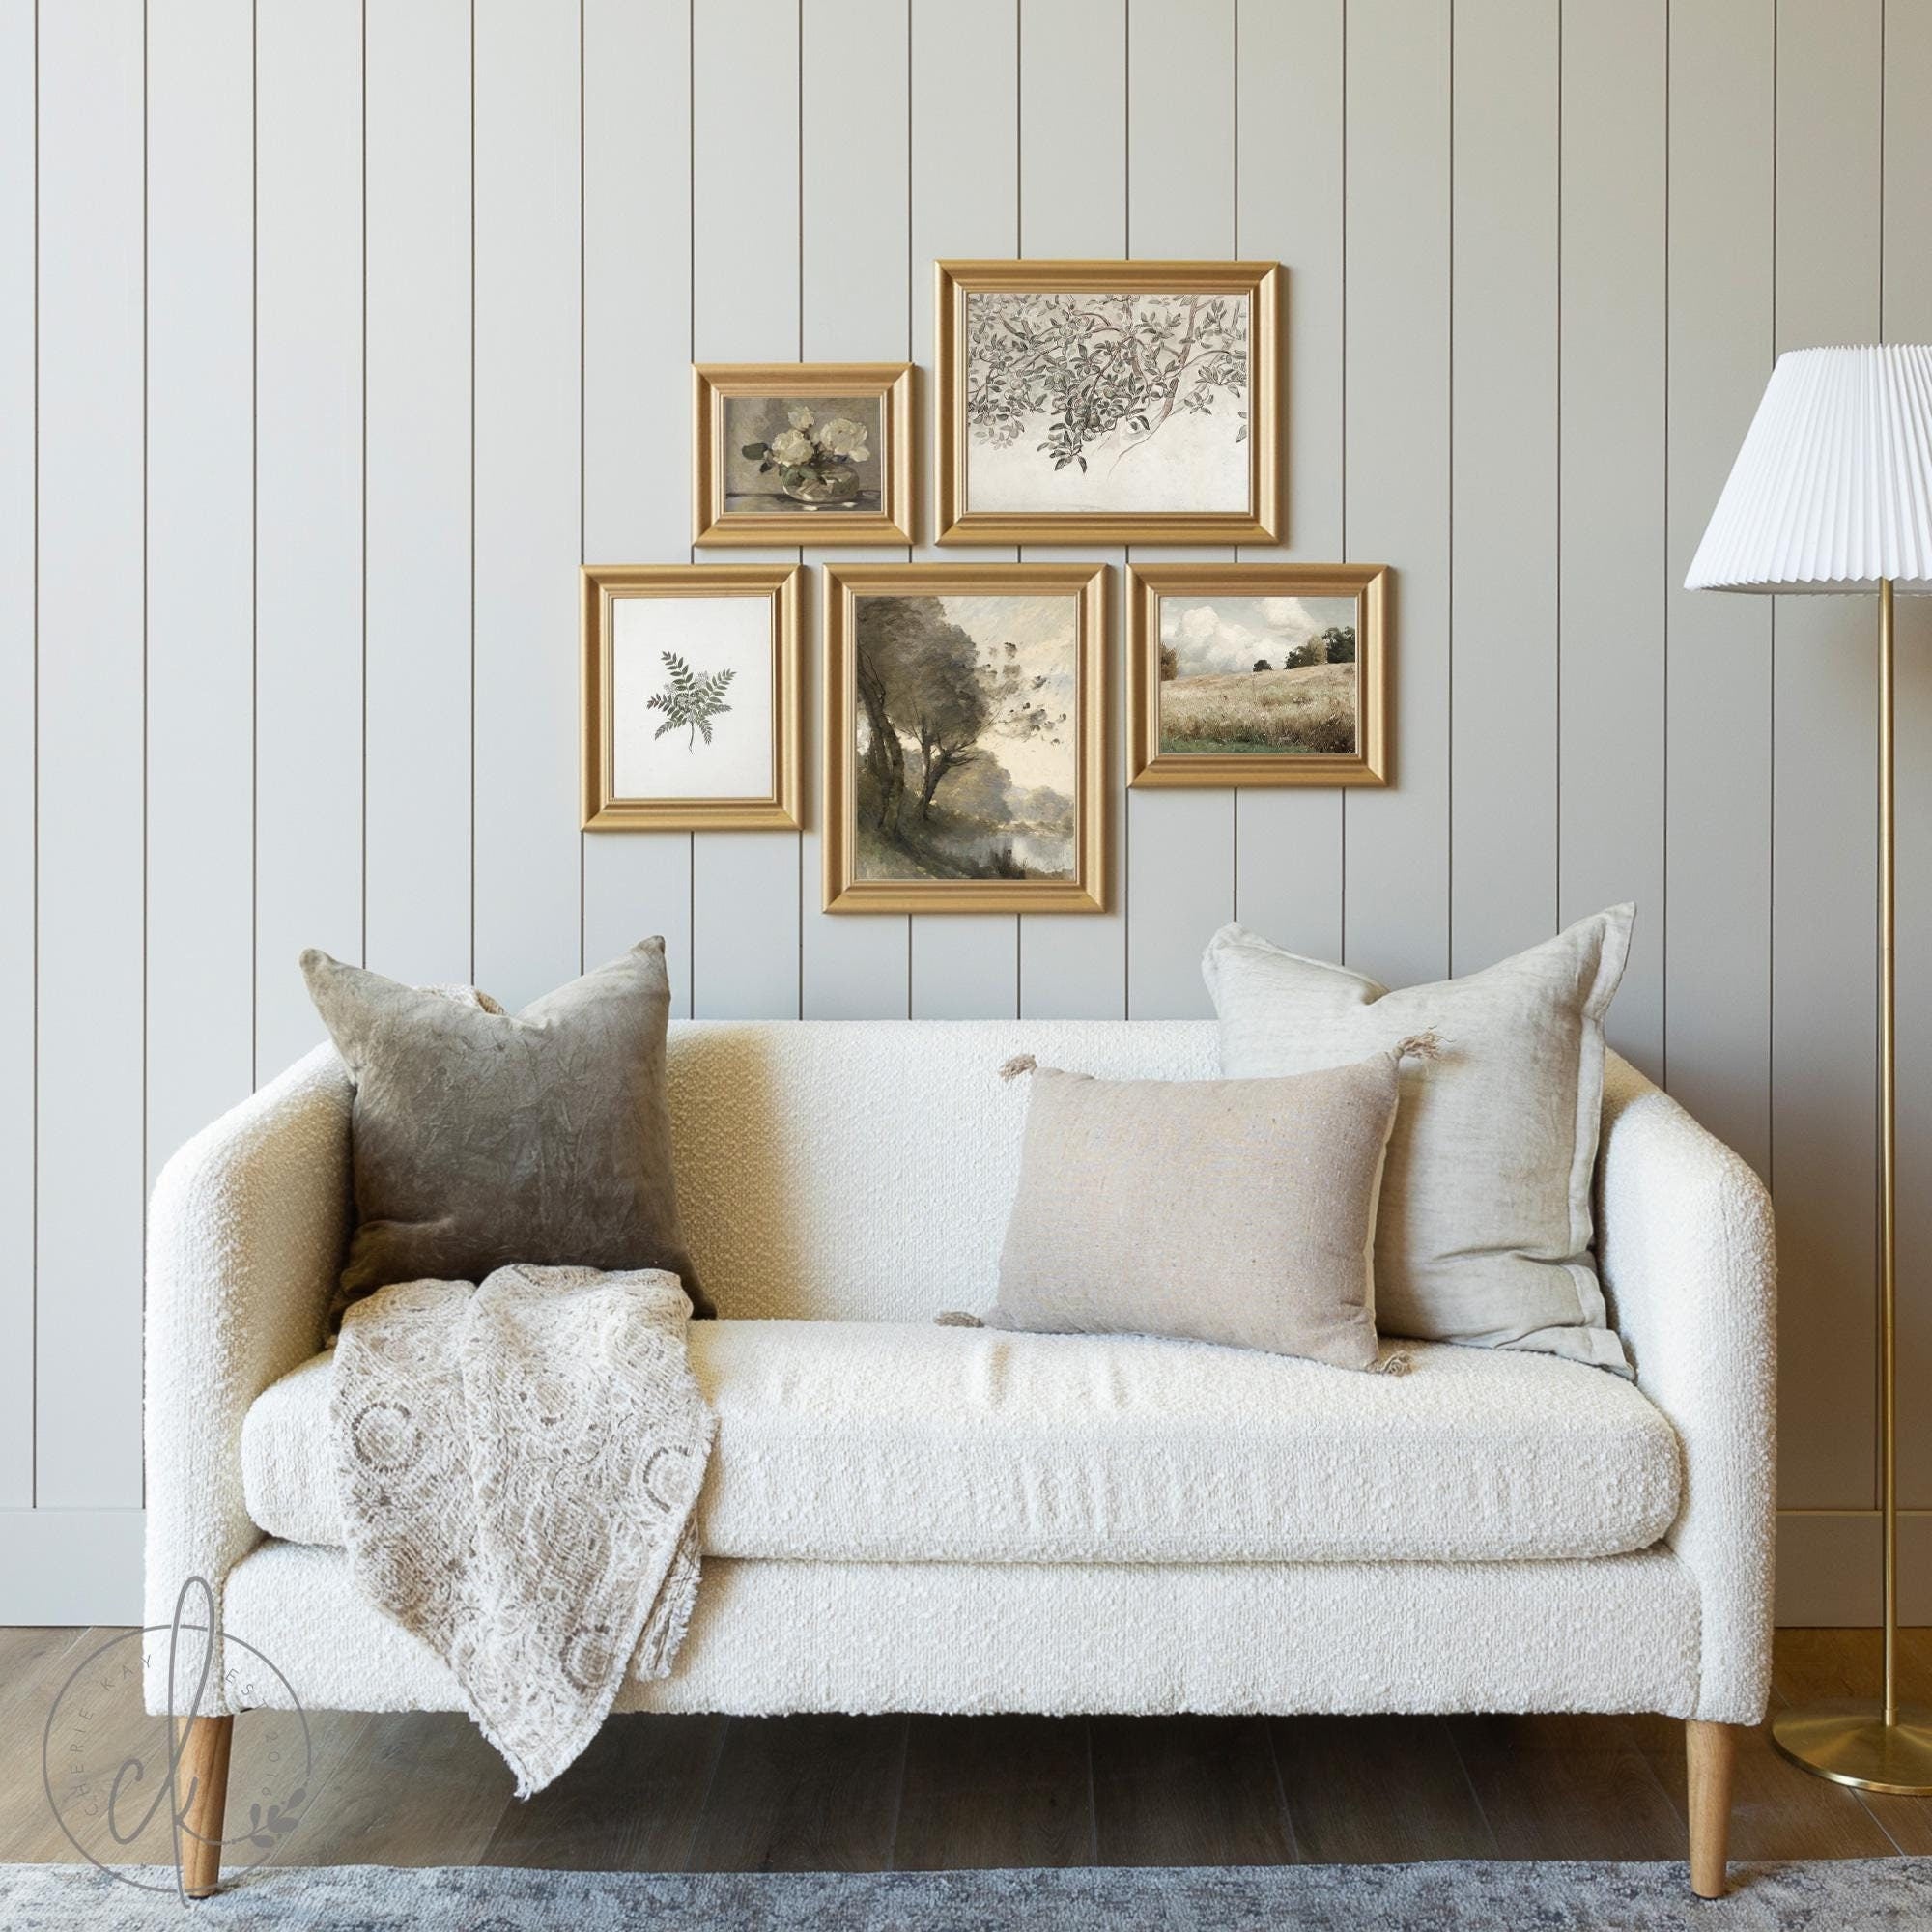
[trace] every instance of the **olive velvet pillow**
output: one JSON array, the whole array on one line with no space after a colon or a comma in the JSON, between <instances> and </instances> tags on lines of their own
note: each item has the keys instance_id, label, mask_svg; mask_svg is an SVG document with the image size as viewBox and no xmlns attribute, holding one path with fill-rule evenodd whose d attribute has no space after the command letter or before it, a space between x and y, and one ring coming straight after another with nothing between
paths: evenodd
<instances>
[{"instance_id":1,"label":"olive velvet pillow","mask_svg":"<svg viewBox=\"0 0 1932 1932\"><path fill-rule=\"evenodd\" d=\"M1527 1350L1630 1372L1593 1267L1591 1186L1599 1134L1605 1061L1604 1019L1627 959L1634 907L1622 904L1578 922L1550 940L1464 978L1391 991L1356 972L1292 954L1233 924L1215 934L1203 964L1219 1019L1223 1074L1271 1077L1351 1061L1405 1035L1434 1031L1440 1052L1405 1069L1401 1112L1391 1139L1376 1253L1378 1321L1383 1333L1463 1344Z\"/></svg>"},{"instance_id":2,"label":"olive velvet pillow","mask_svg":"<svg viewBox=\"0 0 1932 1932\"><path fill-rule=\"evenodd\" d=\"M511 1015L488 1000L472 1005L435 990L411 987L310 949L300 959L309 991L354 1080L353 1164L357 1221L335 1309L385 1284L426 1278L477 1281L505 1264L574 1264L611 1269L663 1268L679 1274L698 1315L711 1315L679 1230L665 1081L669 988L662 938L654 938Z\"/></svg>"},{"instance_id":3,"label":"olive velvet pillow","mask_svg":"<svg viewBox=\"0 0 1932 1932\"><path fill-rule=\"evenodd\" d=\"M1398 1050L1386 1050L1354 1065L1270 1080L1114 1081L1046 1067L1033 1070L1019 1182L1001 1256L998 1304L981 1319L986 1327L1051 1333L1129 1333L1198 1339L1367 1370L1378 1363L1372 1255L1381 1167L1398 1102Z\"/></svg>"}]
</instances>

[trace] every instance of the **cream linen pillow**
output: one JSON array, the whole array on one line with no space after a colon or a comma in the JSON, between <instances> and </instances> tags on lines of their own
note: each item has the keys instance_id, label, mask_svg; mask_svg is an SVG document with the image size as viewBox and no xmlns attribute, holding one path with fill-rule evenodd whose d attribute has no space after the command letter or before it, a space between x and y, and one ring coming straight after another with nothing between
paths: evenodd
<instances>
[{"instance_id":1,"label":"cream linen pillow","mask_svg":"<svg viewBox=\"0 0 1932 1932\"><path fill-rule=\"evenodd\" d=\"M1249 1081L1115 1081L1048 1068L1034 1069L1018 1186L1001 1256L999 1302L982 1320L987 1327L1052 1333L1130 1333L1192 1338L1367 1370L1377 1363L1373 1258L1378 1189L1398 1098L1398 1055L1387 1049L1354 1065L1276 1079Z\"/></svg>"},{"instance_id":2,"label":"cream linen pillow","mask_svg":"<svg viewBox=\"0 0 1932 1932\"><path fill-rule=\"evenodd\" d=\"M1591 1187L1602 1106L1604 1017L1624 969L1634 907L1624 904L1582 921L1548 942L1467 978L1392 992L1356 973L1289 953L1233 924L1213 936L1203 970L1219 1017L1221 1066L1228 1076L1271 1078L1351 1061L1409 1035L1434 1031L1439 1054L1404 1069L1402 1106L1390 1142L1375 1252L1378 1320L1384 1333L1467 1344L1531 1350L1629 1372L1622 1341L1609 1327L1592 1259Z\"/></svg>"}]
</instances>

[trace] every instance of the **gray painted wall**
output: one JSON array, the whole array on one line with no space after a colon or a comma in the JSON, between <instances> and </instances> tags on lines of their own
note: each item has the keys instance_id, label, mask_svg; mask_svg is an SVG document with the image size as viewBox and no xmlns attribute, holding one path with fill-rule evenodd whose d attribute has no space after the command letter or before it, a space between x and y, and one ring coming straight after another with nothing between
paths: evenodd
<instances>
[{"instance_id":1,"label":"gray painted wall","mask_svg":"<svg viewBox=\"0 0 1932 1932\"><path fill-rule=\"evenodd\" d=\"M141 1218L145 1183L175 1145L317 1037L293 959L309 943L412 980L474 979L514 1004L659 928L696 1015L1197 1014L1200 944L1226 918L1397 980L1472 970L1614 898L1643 908L1615 1038L1775 1180L1783 1237L1785 1615L1851 1619L1874 1609L1872 660L1868 604L1690 598L1676 587L1778 345L1931 334L1932 8L1902 0L727 0L653 6L615 0L0 0L0 1616L118 1616L137 1559ZM816 912L817 834L582 837L575 828L575 566L687 555L688 359L931 358L931 258L1011 254L1278 257L1289 269L1289 554L1398 565L1396 787L1385 794L1174 792L1125 798L1119 910L1106 918L828 919ZM1906 611L1904 668L1907 1376L1932 1374L1927 1165L1932 1127L1929 625ZM1908 1500L1932 1512L1932 1425L1906 1404ZM1914 1615L1932 1619L1932 1513L1909 1523Z\"/></svg>"}]
</instances>

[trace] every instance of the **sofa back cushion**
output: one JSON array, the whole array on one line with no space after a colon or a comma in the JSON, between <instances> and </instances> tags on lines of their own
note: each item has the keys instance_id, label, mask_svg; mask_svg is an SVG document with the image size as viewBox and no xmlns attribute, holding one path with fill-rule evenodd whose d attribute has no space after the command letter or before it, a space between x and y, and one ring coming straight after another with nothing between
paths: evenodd
<instances>
[{"instance_id":1,"label":"sofa back cushion","mask_svg":"<svg viewBox=\"0 0 1932 1932\"><path fill-rule=\"evenodd\" d=\"M998 1077L1008 1059L1030 1052L1042 1064L1115 1079L1208 1079L1218 1073L1212 1022L672 1022L668 1048L668 1090L682 1229L705 1287L722 1316L923 1321L942 1310L985 1307L997 1292L1001 1242L1017 1185L1029 1083Z\"/></svg>"}]
</instances>

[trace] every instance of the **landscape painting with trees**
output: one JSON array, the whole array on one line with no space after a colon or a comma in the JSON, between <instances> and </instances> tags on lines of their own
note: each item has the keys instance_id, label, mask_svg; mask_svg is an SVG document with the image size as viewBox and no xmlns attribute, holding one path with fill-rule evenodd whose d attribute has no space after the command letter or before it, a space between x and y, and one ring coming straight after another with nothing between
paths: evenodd
<instances>
[{"instance_id":1,"label":"landscape painting with trees","mask_svg":"<svg viewBox=\"0 0 1932 1932\"><path fill-rule=\"evenodd\" d=\"M1068 880L1074 877L1078 758L1078 605L1071 595L864 595L853 600L855 876L862 880Z\"/></svg>"}]
</instances>

